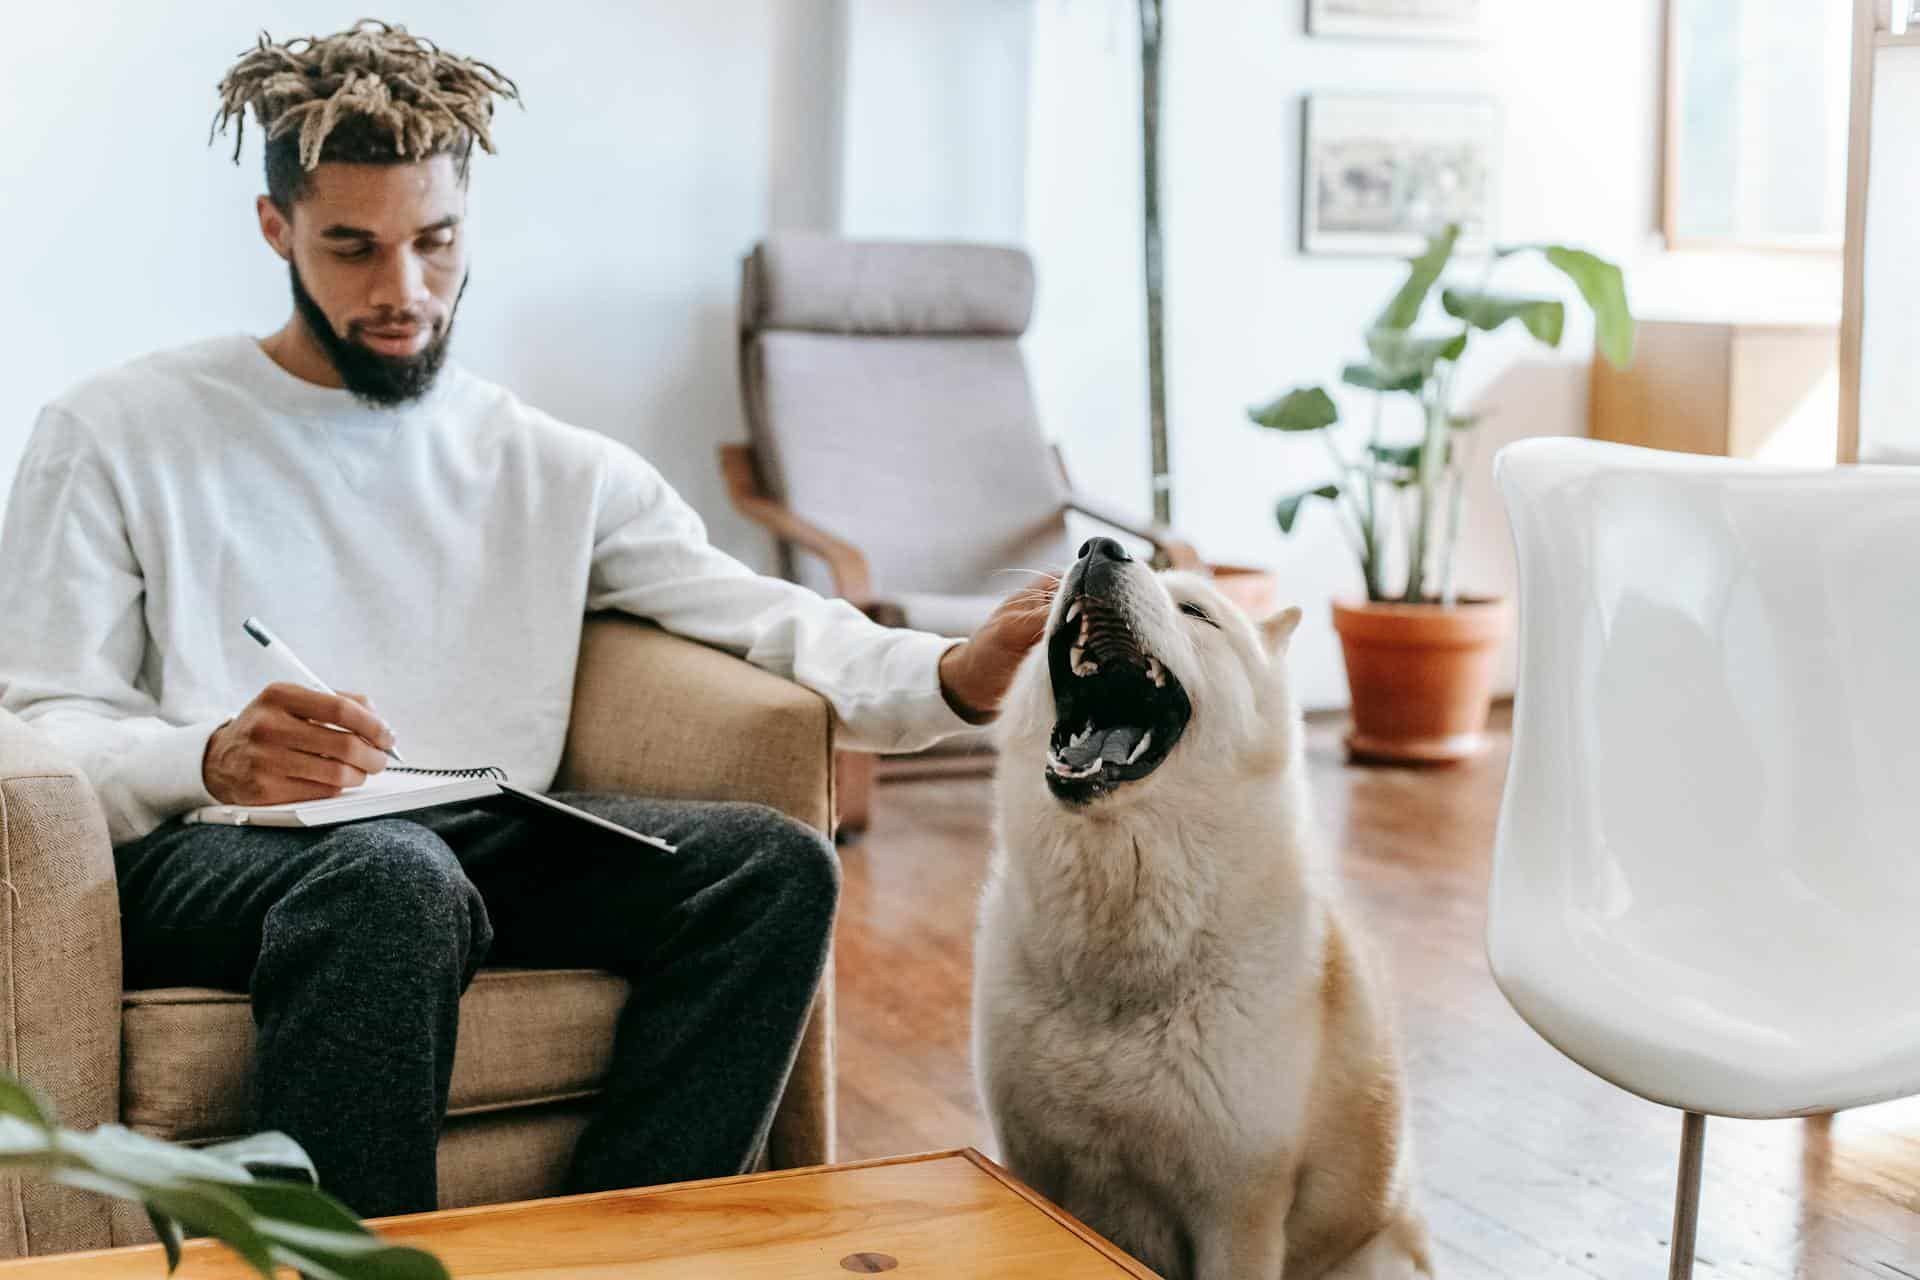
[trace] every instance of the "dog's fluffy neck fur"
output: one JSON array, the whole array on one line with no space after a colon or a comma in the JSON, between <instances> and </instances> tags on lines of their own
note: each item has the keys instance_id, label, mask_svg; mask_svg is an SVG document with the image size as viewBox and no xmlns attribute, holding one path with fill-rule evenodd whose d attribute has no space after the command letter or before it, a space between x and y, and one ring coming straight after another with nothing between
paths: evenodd
<instances>
[{"instance_id":1,"label":"dog's fluffy neck fur","mask_svg":"<svg viewBox=\"0 0 1920 1280\"><path fill-rule=\"evenodd\" d=\"M1161 791L1175 779L1154 779L1137 795L1103 803L1064 823L1040 779L1040 761L1019 762L1030 780L1003 798L998 848L1017 851L1004 868L1037 918L1066 914L1085 924L1074 930L1034 930L1026 936L1043 939L1051 954L1030 954L1029 960L1067 978L1100 976L1091 989L1152 993L1155 1001L1174 999L1192 983L1218 985L1224 967L1247 960L1244 949L1229 957L1220 946L1221 938L1266 935L1277 947L1300 950L1318 931L1302 881L1326 882L1313 861L1298 716L1281 689L1266 712L1283 728L1270 755L1237 774L1216 778L1206 813L1198 815ZM1261 905L1262 921L1240 921L1253 902ZM1270 883L1268 892L1247 894L1249 878Z\"/></svg>"}]
</instances>

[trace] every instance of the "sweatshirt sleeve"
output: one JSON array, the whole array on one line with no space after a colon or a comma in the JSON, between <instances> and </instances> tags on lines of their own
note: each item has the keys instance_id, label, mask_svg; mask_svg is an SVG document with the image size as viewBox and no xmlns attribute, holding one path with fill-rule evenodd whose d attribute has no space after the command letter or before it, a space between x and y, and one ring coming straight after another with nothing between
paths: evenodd
<instances>
[{"instance_id":1,"label":"sweatshirt sleeve","mask_svg":"<svg viewBox=\"0 0 1920 1280\"><path fill-rule=\"evenodd\" d=\"M52 406L41 413L15 476L0 533L0 706L45 734L81 768L101 801L115 845L139 838L176 813L213 802L204 785L201 762L214 723L181 726L159 718L156 700L137 683L146 654L143 577L128 536L117 491L96 444L73 417Z\"/></svg>"},{"instance_id":2,"label":"sweatshirt sleeve","mask_svg":"<svg viewBox=\"0 0 1920 1280\"><path fill-rule=\"evenodd\" d=\"M669 630L743 656L757 666L807 686L828 700L852 747L881 752L915 751L969 727L945 700L938 672L939 659L958 640L876 624L846 601L826 599L799 585L758 574L710 544L702 520L647 463L625 447L607 442L589 589L589 609L616 609L653 620Z\"/></svg>"}]
</instances>

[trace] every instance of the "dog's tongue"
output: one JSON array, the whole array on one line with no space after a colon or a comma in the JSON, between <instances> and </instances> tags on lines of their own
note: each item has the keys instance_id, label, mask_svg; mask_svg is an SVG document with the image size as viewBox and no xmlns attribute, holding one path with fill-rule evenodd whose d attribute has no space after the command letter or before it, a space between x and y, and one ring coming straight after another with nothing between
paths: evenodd
<instances>
[{"instance_id":1,"label":"dog's tongue","mask_svg":"<svg viewBox=\"0 0 1920 1280\"><path fill-rule=\"evenodd\" d=\"M1062 748L1059 753L1061 760L1072 768L1082 769L1097 759L1120 765L1126 762L1145 733L1142 729L1130 726L1118 726L1104 730L1095 730L1077 746L1069 745Z\"/></svg>"}]
</instances>

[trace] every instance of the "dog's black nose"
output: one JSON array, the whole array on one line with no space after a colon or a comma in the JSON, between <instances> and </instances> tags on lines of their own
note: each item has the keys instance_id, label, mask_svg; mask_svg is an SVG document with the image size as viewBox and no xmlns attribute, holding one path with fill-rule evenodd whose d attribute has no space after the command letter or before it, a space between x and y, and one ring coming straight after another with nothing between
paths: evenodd
<instances>
[{"instance_id":1,"label":"dog's black nose","mask_svg":"<svg viewBox=\"0 0 1920 1280\"><path fill-rule=\"evenodd\" d=\"M1128 562L1133 559L1123 546L1114 539L1106 537L1096 537L1087 541L1080 549L1079 559L1105 559L1122 563Z\"/></svg>"}]
</instances>

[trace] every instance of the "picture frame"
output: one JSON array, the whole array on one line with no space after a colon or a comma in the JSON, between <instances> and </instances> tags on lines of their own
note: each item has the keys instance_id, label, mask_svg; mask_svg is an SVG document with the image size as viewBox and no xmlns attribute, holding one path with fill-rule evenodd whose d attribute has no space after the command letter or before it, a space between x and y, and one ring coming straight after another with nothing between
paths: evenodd
<instances>
[{"instance_id":1,"label":"picture frame","mask_svg":"<svg viewBox=\"0 0 1920 1280\"><path fill-rule=\"evenodd\" d=\"M1500 190L1501 108L1490 98L1332 93L1308 95L1303 104L1300 248L1303 253L1405 257L1422 251L1428 234L1453 221L1462 225L1460 248L1469 253L1485 251L1493 245Z\"/></svg>"},{"instance_id":2,"label":"picture frame","mask_svg":"<svg viewBox=\"0 0 1920 1280\"><path fill-rule=\"evenodd\" d=\"M1484 38L1484 0L1306 0L1307 28L1310 35L1383 39L1434 40L1472 42Z\"/></svg>"}]
</instances>

